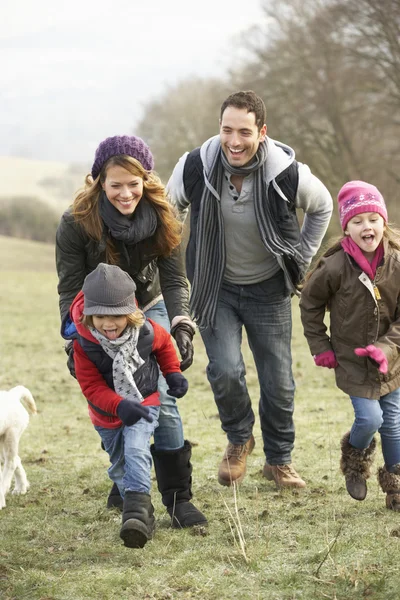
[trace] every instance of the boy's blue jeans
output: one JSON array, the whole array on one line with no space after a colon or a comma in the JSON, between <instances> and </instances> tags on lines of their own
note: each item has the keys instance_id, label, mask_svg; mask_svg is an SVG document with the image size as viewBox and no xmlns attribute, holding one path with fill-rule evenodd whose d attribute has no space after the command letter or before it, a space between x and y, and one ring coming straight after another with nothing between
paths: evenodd
<instances>
[{"instance_id":1,"label":"boy's blue jeans","mask_svg":"<svg viewBox=\"0 0 400 600\"><path fill-rule=\"evenodd\" d=\"M361 449L367 448L371 442L374 435L378 430L381 437L382 451L386 467L389 472L392 467L400 463L400 387L394 391L381 397L379 400L373 400L366 398L350 396L353 406L355 414L355 420L352 426L350 434L350 444L356 448Z\"/></svg>"},{"instance_id":2,"label":"boy's blue jeans","mask_svg":"<svg viewBox=\"0 0 400 600\"><path fill-rule=\"evenodd\" d=\"M95 430L99 433L105 449L109 455L111 465L108 470L109 478L117 484L123 498L125 490L150 493L151 485L151 471L152 459L150 449L150 440L158 424L159 406L149 406L150 413L154 419L151 424L143 418L131 426L124 426L114 429L95 426Z\"/></svg>"},{"instance_id":3,"label":"boy's blue jeans","mask_svg":"<svg viewBox=\"0 0 400 600\"><path fill-rule=\"evenodd\" d=\"M159 425L154 433L154 443L156 450L160 451L167 450L174 450L182 448L184 444L183 426L175 398L167 394L168 386L162 374L160 373L158 384L158 390L160 393L160 400L161 404L159 418ZM146 311L145 315L160 325L169 332L170 330L170 324L165 304L162 300Z\"/></svg>"},{"instance_id":4,"label":"boy's blue jeans","mask_svg":"<svg viewBox=\"0 0 400 600\"><path fill-rule=\"evenodd\" d=\"M244 444L251 436L255 418L245 378L246 370L241 350L243 325L255 361L260 389L259 412L265 455L271 465L290 463L294 440L294 429L293 418L295 385L292 374L291 342L292 322L290 294L286 291L283 272L279 272L271 278L256 284L242 286L224 282L219 295L215 326L201 331L209 361L207 373L218 409L222 427L231 443L238 445Z\"/></svg>"}]
</instances>

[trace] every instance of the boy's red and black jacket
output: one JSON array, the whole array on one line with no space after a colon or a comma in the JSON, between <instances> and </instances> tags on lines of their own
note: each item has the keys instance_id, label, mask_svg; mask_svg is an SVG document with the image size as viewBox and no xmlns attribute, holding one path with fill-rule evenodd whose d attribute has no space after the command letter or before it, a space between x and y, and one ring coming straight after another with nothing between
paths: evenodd
<instances>
[{"instance_id":1,"label":"boy's red and black jacket","mask_svg":"<svg viewBox=\"0 0 400 600\"><path fill-rule=\"evenodd\" d=\"M100 344L92 335L88 329L81 324L81 320L84 302L83 292L79 292L72 304L70 310L70 319L77 329L73 336L74 340L74 357L76 377L88 402L89 415L94 425L109 428L115 428L120 427L122 423L116 415L116 409L119 403L123 398L114 391L112 360L102 348ZM159 375L158 364L164 376L173 372L180 372L179 360L169 334L163 327L147 318L140 330L138 342L138 353L145 362L134 374L134 379L137 386L144 399L142 405L159 405L158 379ZM64 327L64 337L68 337Z\"/></svg>"}]
</instances>

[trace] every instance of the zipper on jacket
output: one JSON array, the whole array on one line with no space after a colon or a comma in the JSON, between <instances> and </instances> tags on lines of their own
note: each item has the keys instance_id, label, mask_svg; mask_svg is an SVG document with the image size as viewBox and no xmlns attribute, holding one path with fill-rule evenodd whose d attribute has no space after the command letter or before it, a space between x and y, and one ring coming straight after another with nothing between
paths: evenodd
<instances>
[{"instance_id":1,"label":"zipper on jacket","mask_svg":"<svg viewBox=\"0 0 400 600\"><path fill-rule=\"evenodd\" d=\"M378 288L376 284L376 278L374 278L373 282L372 280L373 289L375 297L375 303L376 305L374 311L374 315L377 316L377 324L376 333L375 335L374 342L377 341L377 340L379 336L380 314L378 300L380 300L381 296Z\"/></svg>"}]
</instances>

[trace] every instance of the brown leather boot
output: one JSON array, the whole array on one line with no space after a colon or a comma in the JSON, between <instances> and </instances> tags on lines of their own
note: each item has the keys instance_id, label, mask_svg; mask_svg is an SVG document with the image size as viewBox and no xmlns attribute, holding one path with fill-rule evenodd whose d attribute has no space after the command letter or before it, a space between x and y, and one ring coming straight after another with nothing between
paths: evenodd
<instances>
[{"instance_id":1,"label":"brown leather boot","mask_svg":"<svg viewBox=\"0 0 400 600\"><path fill-rule=\"evenodd\" d=\"M351 432L347 432L343 437L341 441L341 456L340 465L342 472L345 476L346 488L350 496L355 499L360 501L364 500L367 494L367 486L366 482L370 475L376 447L376 442L374 437L368 447L364 449L358 449L352 446L349 441Z\"/></svg>"},{"instance_id":2,"label":"brown leather boot","mask_svg":"<svg viewBox=\"0 0 400 600\"><path fill-rule=\"evenodd\" d=\"M400 463L395 468L395 472L388 472L385 467L379 468L378 473L378 480L380 485L382 489L386 494L386 507L397 512L400 512Z\"/></svg>"},{"instance_id":3,"label":"brown leather boot","mask_svg":"<svg viewBox=\"0 0 400 600\"><path fill-rule=\"evenodd\" d=\"M246 472L246 466L247 456L251 454L255 445L255 441L252 434L248 441L242 445L235 445L229 442L220 465L218 473L218 482L222 485L229 486L233 483L240 484L244 477Z\"/></svg>"},{"instance_id":4,"label":"brown leather boot","mask_svg":"<svg viewBox=\"0 0 400 600\"><path fill-rule=\"evenodd\" d=\"M306 487L306 483L299 475L293 467L292 464L270 465L266 462L263 468L263 476L270 481L274 481L277 487L282 488L302 488Z\"/></svg>"}]
</instances>

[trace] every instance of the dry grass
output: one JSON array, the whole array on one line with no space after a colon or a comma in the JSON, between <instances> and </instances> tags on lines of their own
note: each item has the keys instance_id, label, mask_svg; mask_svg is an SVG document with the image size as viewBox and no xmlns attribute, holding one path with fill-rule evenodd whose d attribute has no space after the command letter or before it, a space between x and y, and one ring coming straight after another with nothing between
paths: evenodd
<instances>
[{"instance_id":1,"label":"dry grass","mask_svg":"<svg viewBox=\"0 0 400 600\"><path fill-rule=\"evenodd\" d=\"M200 338L196 336L196 364L189 370L190 394L179 402L187 438L193 442L194 489L195 501L209 518L209 530L172 530L154 483L152 496L158 524L155 537L142 551L124 548L119 538L119 514L104 508L110 484L106 475L107 458L87 416L86 404L75 381L68 375L60 332L55 272L49 268L54 248L14 241L8 270L1 269L0 388L7 388L20 383L32 389L39 411L22 438L20 453L32 486L26 497L8 497L7 507L0 512L0 597L5 600L77 600L90 599L207 600L392 599L398 598L400 526L400 516L384 509L384 497L374 477L370 480L368 496L363 503L353 501L346 492L338 467L340 437L351 424L352 412L349 400L335 388L331 372L315 368L301 333L296 302L293 307L295 319L293 342L294 367L297 387L295 420L298 434L293 462L309 486L296 492L278 491L260 475L264 459L259 425L255 429L256 447L249 460L247 477L236 491L217 484L217 467L226 444L205 375L206 359ZM256 374L248 349L244 347L250 391L256 407L258 394ZM9 240L0 238L0 255ZM49 267L35 270L35 263ZM377 464L382 462L379 450Z\"/></svg>"}]
</instances>

